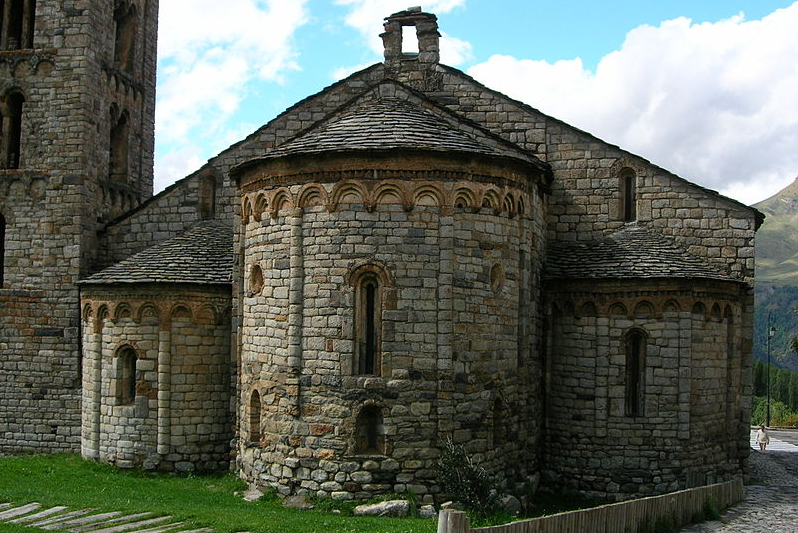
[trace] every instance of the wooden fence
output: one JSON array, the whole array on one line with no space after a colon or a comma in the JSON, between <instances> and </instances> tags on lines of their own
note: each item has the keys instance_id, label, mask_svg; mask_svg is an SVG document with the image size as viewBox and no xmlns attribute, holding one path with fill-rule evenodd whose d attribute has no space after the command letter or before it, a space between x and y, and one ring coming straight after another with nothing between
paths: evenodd
<instances>
[{"instance_id":1,"label":"wooden fence","mask_svg":"<svg viewBox=\"0 0 798 533\"><path fill-rule=\"evenodd\" d=\"M645 525L654 525L659 519L670 519L679 527L689 524L694 516L701 513L705 504L710 500L720 511L743 500L743 483L740 478L728 482L688 489L663 495L621 502L588 509L568 512L496 526L470 529L469 521L464 512L443 510L439 512L438 533L635 533Z\"/></svg>"}]
</instances>

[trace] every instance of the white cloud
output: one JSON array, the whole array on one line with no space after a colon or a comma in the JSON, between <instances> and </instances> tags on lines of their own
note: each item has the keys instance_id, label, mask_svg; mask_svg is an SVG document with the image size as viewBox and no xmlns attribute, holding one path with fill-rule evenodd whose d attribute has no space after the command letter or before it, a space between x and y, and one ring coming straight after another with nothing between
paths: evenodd
<instances>
[{"instance_id":1,"label":"white cloud","mask_svg":"<svg viewBox=\"0 0 798 533\"><path fill-rule=\"evenodd\" d=\"M455 66L460 65L472 59L473 59L472 46L469 42L455 38L441 31L440 50L440 59L443 64Z\"/></svg>"},{"instance_id":2,"label":"white cloud","mask_svg":"<svg viewBox=\"0 0 798 533\"><path fill-rule=\"evenodd\" d=\"M155 191L159 191L200 168L205 161L201 150L195 146L186 146L168 152L162 156L158 156L158 164L156 165L154 179L154 187Z\"/></svg>"},{"instance_id":3,"label":"white cloud","mask_svg":"<svg viewBox=\"0 0 798 533\"><path fill-rule=\"evenodd\" d=\"M374 64L375 62L365 63L356 65L340 67L335 69L331 72L331 80L337 81L345 78L354 73L364 69Z\"/></svg>"},{"instance_id":4,"label":"white cloud","mask_svg":"<svg viewBox=\"0 0 798 533\"><path fill-rule=\"evenodd\" d=\"M203 138L212 141L228 137L225 122L238 108L241 101L252 88L251 83L256 80L280 83L287 72L298 69L292 39L296 30L307 21L306 0L172 0L161 2L159 17L159 77L156 119L156 135L160 146L169 146L180 154L186 151L185 146ZM155 173L162 177L166 172L166 162L159 157Z\"/></svg>"},{"instance_id":5,"label":"white cloud","mask_svg":"<svg viewBox=\"0 0 798 533\"><path fill-rule=\"evenodd\" d=\"M373 52L382 56L383 48L382 42L379 36L383 31L383 24L385 16L407 9L409 5L418 5L406 0L335 0L336 4L350 6L351 9L345 20L346 24L358 31L365 40ZM471 45L467 42L442 33L440 46L441 50L442 62L451 65L458 65L471 58ZM443 14L449 12L458 7L464 6L467 0L435 0L420 4L422 10L430 13Z\"/></svg>"},{"instance_id":6,"label":"white cloud","mask_svg":"<svg viewBox=\"0 0 798 533\"><path fill-rule=\"evenodd\" d=\"M761 20L746 21L743 15L713 23L694 24L686 17L667 21L656 27L644 25L629 32L621 48L603 57L594 73L584 68L580 59L550 63L497 55L469 70L470 74L484 83L523 101L545 112L621 146L698 183L750 203L764 199L791 182L798 172L798 99L795 95L798 84L798 64L795 60L795 29L798 25L798 2L790 7L776 11Z\"/></svg>"}]
</instances>

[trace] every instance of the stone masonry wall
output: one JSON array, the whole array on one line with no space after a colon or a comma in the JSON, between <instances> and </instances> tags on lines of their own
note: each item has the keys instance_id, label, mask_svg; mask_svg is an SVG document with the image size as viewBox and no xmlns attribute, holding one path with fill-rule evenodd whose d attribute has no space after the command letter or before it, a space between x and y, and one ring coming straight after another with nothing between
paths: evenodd
<instances>
[{"instance_id":1,"label":"stone masonry wall","mask_svg":"<svg viewBox=\"0 0 798 533\"><path fill-rule=\"evenodd\" d=\"M746 380L741 353L742 336L738 324L745 308L740 302L741 286L719 283L660 282L623 289L620 281L591 288L577 285L554 288L550 297L555 307L551 336L553 340L547 368L547 426L550 442L545 448L544 458L550 481L605 497L626 498L637 495L661 493L723 480L738 474L746 454L740 454L736 443L743 431L748 432L740 396L740 384ZM640 416L628 416L625 410L626 356L625 336L633 327L645 332L644 408Z\"/></svg>"},{"instance_id":2,"label":"stone masonry wall","mask_svg":"<svg viewBox=\"0 0 798 533\"><path fill-rule=\"evenodd\" d=\"M100 160L109 150L108 140L97 137L105 125L104 97L108 89L105 78L93 70L109 53L106 41L93 40L112 31L97 25L110 23L113 0L78 0L70 2L38 0L32 49L0 51L0 98L16 90L25 100L22 117L19 168L0 169L0 211L6 221L2 284L0 288L0 394L0 452L77 450L80 432L80 375L79 334L80 316L78 291L75 284L96 252L97 217L111 209L97 194L99 181L108 165ZM152 10L142 26L155 34L157 1L147 1ZM152 177L144 153L138 179L145 182ZM148 109L134 115L146 127ZM154 77L154 47L148 59ZM146 141L132 149L147 153Z\"/></svg>"},{"instance_id":3,"label":"stone masonry wall","mask_svg":"<svg viewBox=\"0 0 798 533\"><path fill-rule=\"evenodd\" d=\"M625 168L633 169L637 176L637 199L638 220L648 223L659 232L672 236L692 252L705 257L734 276L750 281L753 276L753 237L756 223L750 210L737 202L723 197L684 180L636 156L488 88L453 68L439 67L443 72L443 84L440 90L427 93L428 97L537 155L552 166L554 173L548 216L548 238L555 241L596 239L606 232L622 227L624 223L619 214L620 197L619 174Z\"/></svg>"},{"instance_id":4,"label":"stone masonry wall","mask_svg":"<svg viewBox=\"0 0 798 533\"><path fill-rule=\"evenodd\" d=\"M218 288L157 287L87 287L83 291L84 318L83 401L83 457L99 459L126 468L134 467L165 470L220 470L229 467L230 417L230 351L229 292ZM136 352L135 397L129 402L119 401L124 373L120 356L128 348Z\"/></svg>"},{"instance_id":5,"label":"stone masonry wall","mask_svg":"<svg viewBox=\"0 0 798 533\"><path fill-rule=\"evenodd\" d=\"M282 493L307 492L339 499L410 490L431 502L439 490L433 473L440 440L448 435L468 446L494 474L526 474L529 460L518 437L534 431L536 405L520 386L519 380L534 376L534 365L528 364L533 332L518 326L533 316L532 305L519 305L519 296L532 290L535 238L543 227L530 216L541 211L538 196L496 189L496 204L481 208L486 186L462 183L383 181L373 209L365 209L365 191L373 186L345 180L329 185L316 184L272 190L264 203L254 190L245 200L244 300L241 351L240 421L239 471L246 480L277 487ZM363 268L371 268L384 274L381 375L359 376L352 370L354 292L351 279ZM359 453L356 448L356 419L363 408L373 406L383 414L385 453ZM260 422L252 422L251 397L258 390ZM519 214L517 202L502 203L508 192L527 207ZM256 265L262 271L262 289L254 274ZM258 440L252 440L253 425L262 432ZM460 188L473 196L458 197ZM334 210L324 206L335 198ZM459 197L463 207L453 207ZM405 198L413 208L403 208Z\"/></svg>"}]
</instances>

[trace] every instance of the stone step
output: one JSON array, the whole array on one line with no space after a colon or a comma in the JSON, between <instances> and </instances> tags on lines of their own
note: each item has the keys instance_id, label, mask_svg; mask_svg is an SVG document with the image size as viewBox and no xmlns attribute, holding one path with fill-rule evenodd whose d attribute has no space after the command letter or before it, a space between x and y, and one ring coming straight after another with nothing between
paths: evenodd
<instances>
[{"instance_id":1,"label":"stone step","mask_svg":"<svg viewBox=\"0 0 798 533\"><path fill-rule=\"evenodd\" d=\"M73 511L60 515L42 520L27 525L30 527L40 527L48 525L54 523L60 522L76 517L85 515L96 510L91 508L87 509L84 509Z\"/></svg>"},{"instance_id":2,"label":"stone step","mask_svg":"<svg viewBox=\"0 0 798 533\"><path fill-rule=\"evenodd\" d=\"M172 516L164 516L131 523L127 523L116 526L99 529L88 530L92 533L107 533L132 532L141 530L146 526L152 525L164 522L169 520Z\"/></svg>"},{"instance_id":3,"label":"stone step","mask_svg":"<svg viewBox=\"0 0 798 533\"><path fill-rule=\"evenodd\" d=\"M13 518L22 515L27 514L40 508L41 504L35 502L32 503L13 508L0 512L0 520L5 520L9 518Z\"/></svg>"},{"instance_id":4,"label":"stone step","mask_svg":"<svg viewBox=\"0 0 798 533\"><path fill-rule=\"evenodd\" d=\"M107 527L118 524L126 523L152 516L152 512L144 512L135 514L127 515L104 522L102 525ZM78 527L69 528L70 533L82 533L97 528L99 524L91 524Z\"/></svg>"},{"instance_id":5,"label":"stone step","mask_svg":"<svg viewBox=\"0 0 798 533\"><path fill-rule=\"evenodd\" d=\"M45 518L62 512L68 508L65 506L57 506L34 514L21 517L13 519L8 521L8 523L24 523L33 521Z\"/></svg>"},{"instance_id":6,"label":"stone step","mask_svg":"<svg viewBox=\"0 0 798 533\"><path fill-rule=\"evenodd\" d=\"M146 512L124 515L119 511L91 514L97 509L89 508L69 511L67 506L57 506L42 510L39 502L19 506L9 503L0 503L0 520L9 523L22 524L28 527L34 527L48 531L61 530L73 533L214 533L213 529L206 527L180 531L181 522L167 523L172 516L152 517L153 512Z\"/></svg>"},{"instance_id":7,"label":"stone step","mask_svg":"<svg viewBox=\"0 0 798 533\"><path fill-rule=\"evenodd\" d=\"M141 530L134 531L130 533L164 533L168 531L178 527L182 525L182 522L177 522L179 523L168 524L153 528ZM173 533L178 533L177 531Z\"/></svg>"},{"instance_id":8,"label":"stone step","mask_svg":"<svg viewBox=\"0 0 798 533\"><path fill-rule=\"evenodd\" d=\"M71 526L80 526L88 524L92 524L97 525L96 522L104 521L104 520L116 517L122 514L119 510L114 512L111 512L87 516L82 517L52 524L41 527L44 530L67 529Z\"/></svg>"}]
</instances>

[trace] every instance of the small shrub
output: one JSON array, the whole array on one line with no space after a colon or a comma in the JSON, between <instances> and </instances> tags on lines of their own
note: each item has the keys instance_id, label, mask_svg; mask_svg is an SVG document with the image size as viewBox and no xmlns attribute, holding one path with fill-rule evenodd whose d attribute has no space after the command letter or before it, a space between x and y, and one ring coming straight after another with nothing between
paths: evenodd
<instances>
[{"instance_id":1,"label":"small shrub","mask_svg":"<svg viewBox=\"0 0 798 533\"><path fill-rule=\"evenodd\" d=\"M716 503L711 498L706 500L704 504L702 509L705 520L718 520L722 517Z\"/></svg>"},{"instance_id":2,"label":"small shrub","mask_svg":"<svg viewBox=\"0 0 798 533\"><path fill-rule=\"evenodd\" d=\"M668 515L661 517L656 521L654 529L654 533L676 533L679 529L677 521L673 516Z\"/></svg>"},{"instance_id":3,"label":"small shrub","mask_svg":"<svg viewBox=\"0 0 798 533\"><path fill-rule=\"evenodd\" d=\"M445 492L449 494L456 500L462 503L470 510L481 516L492 515L496 509L498 493L494 488L487 472L472 460L462 445L455 445L449 438L443 444L443 450L437 466L438 472L438 478Z\"/></svg>"}]
</instances>

